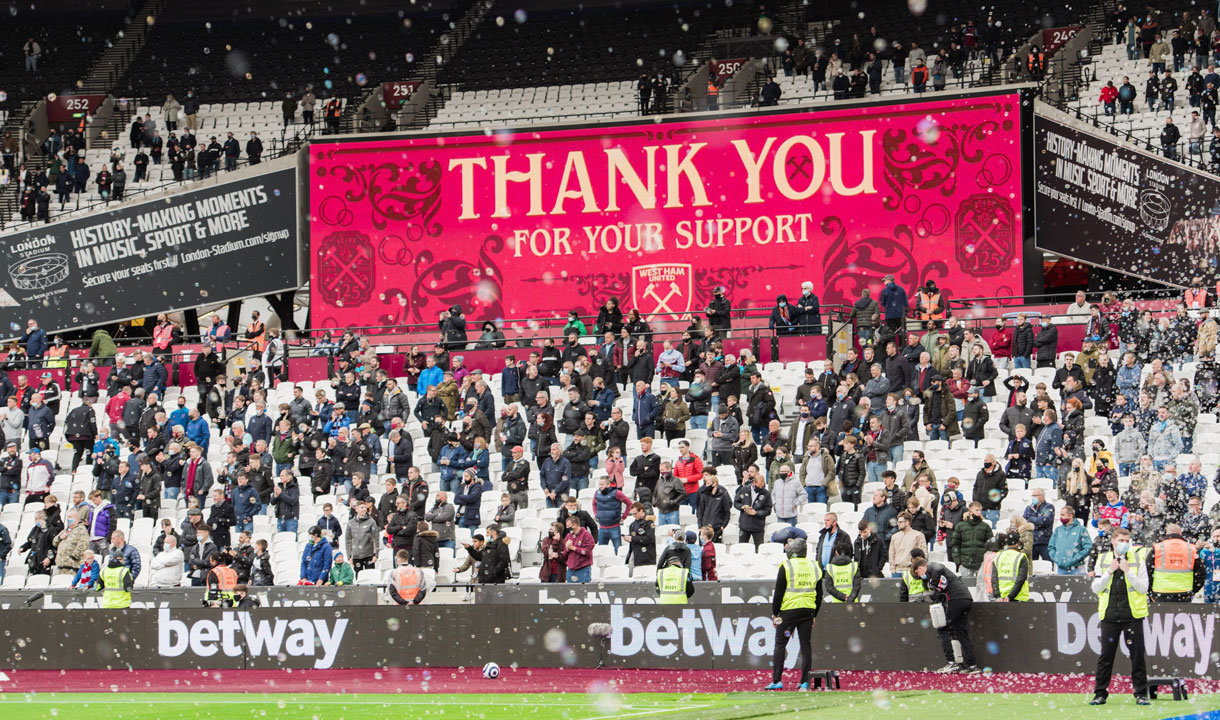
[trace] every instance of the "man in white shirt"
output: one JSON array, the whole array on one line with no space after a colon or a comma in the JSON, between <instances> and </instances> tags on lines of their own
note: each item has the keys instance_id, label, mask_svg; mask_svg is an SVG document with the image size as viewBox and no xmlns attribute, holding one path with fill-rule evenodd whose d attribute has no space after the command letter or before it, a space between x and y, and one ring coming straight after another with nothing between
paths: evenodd
<instances>
[{"instance_id":1,"label":"man in white shirt","mask_svg":"<svg viewBox=\"0 0 1220 720\"><path fill-rule=\"evenodd\" d=\"M1070 304L1065 311L1065 315L1073 316L1066 320L1066 324L1083 324L1087 323L1090 315L1090 305L1087 303L1084 291L1077 291L1074 303Z\"/></svg>"}]
</instances>

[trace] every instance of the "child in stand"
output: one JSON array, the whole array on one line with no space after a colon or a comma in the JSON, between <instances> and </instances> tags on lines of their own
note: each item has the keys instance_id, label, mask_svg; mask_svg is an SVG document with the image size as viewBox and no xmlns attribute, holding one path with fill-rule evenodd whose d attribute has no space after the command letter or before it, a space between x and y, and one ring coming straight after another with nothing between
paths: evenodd
<instances>
[{"instance_id":1,"label":"child in stand","mask_svg":"<svg viewBox=\"0 0 1220 720\"><path fill-rule=\"evenodd\" d=\"M95 589L100 575L100 564L96 561L94 552L91 550L86 550L83 555L81 565L74 577L72 584L73 589Z\"/></svg>"}]
</instances>

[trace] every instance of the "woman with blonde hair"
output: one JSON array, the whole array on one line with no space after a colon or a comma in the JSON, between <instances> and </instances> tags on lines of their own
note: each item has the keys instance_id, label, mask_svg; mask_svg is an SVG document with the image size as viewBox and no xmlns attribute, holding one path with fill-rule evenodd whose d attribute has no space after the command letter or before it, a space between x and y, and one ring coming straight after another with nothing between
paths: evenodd
<instances>
[{"instance_id":1,"label":"woman with blonde hair","mask_svg":"<svg viewBox=\"0 0 1220 720\"><path fill-rule=\"evenodd\" d=\"M1073 458L1068 472L1061 476L1060 495L1067 505L1073 508L1076 518L1087 524L1089 516L1092 477L1085 468L1083 458Z\"/></svg>"}]
</instances>

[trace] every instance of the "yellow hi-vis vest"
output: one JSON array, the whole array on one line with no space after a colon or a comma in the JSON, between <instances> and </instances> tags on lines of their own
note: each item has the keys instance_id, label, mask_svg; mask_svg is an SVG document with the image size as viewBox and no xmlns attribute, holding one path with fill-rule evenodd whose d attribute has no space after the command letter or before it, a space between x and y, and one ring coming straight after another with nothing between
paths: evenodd
<instances>
[{"instance_id":1,"label":"yellow hi-vis vest","mask_svg":"<svg viewBox=\"0 0 1220 720\"><path fill-rule=\"evenodd\" d=\"M847 598L851 595L856 574L858 570L857 563L853 562L846 565L831 564L827 566L826 571L836 589ZM839 603L844 601L839 600L832 595L826 595L825 600L830 603ZM851 601L858 602L858 598Z\"/></svg>"},{"instance_id":2,"label":"yellow hi-vis vest","mask_svg":"<svg viewBox=\"0 0 1220 720\"><path fill-rule=\"evenodd\" d=\"M668 566L657 571L657 582L659 589L659 604L686 604L688 599L686 593L686 585L689 573L686 569L680 566Z\"/></svg>"},{"instance_id":3,"label":"yellow hi-vis vest","mask_svg":"<svg viewBox=\"0 0 1220 720\"><path fill-rule=\"evenodd\" d=\"M999 583L1000 597L1009 597L1017 579L1019 569L1022 562L1028 562L1027 558L1019 550L1005 549L997 557L995 563L995 570L997 574ZM1029 574L1027 571L1027 577L1015 600L1024 602L1029 600L1029 587L1028 578Z\"/></svg>"},{"instance_id":4,"label":"yellow hi-vis vest","mask_svg":"<svg viewBox=\"0 0 1220 720\"><path fill-rule=\"evenodd\" d=\"M818 584L821 580L822 572L818 565L807 558L796 557L785 560L784 565L786 581L786 589L781 605L781 611L800 608L807 609L817 609L816 593Z\"/></svg>"},{"instance_id":5,"label":"yellow hi-vis vest","mask_svg":"<svg viewBox=\"0 0 1220 720\"><path fill-rule=\"evenodd\" d=\"M1193 568L1197 555L1197 548L1192 544L1177 538L1170 538L1154 545L1154 571L1151 590L1157 593L1173 594L1178 593L1190 593L1193 588Z\"/></svg>"},{"instance_id":6,"label":"yellow hi-vis vest","mask_svg":"<svg viewBox=\"0 0 1220 720\"><path fill-rule=\"evenodd\" d=\"M1128 602L1133 618L1137 620L1148 616L1148 601L1147 594L1136 591L1128 580L1126 584ZM1146 573L1143 554L1133 548L1127 552L1127 560L1130 568L1128 576L1137 575ZM1099 618L1105 621L1107 614L1113 577L1112 574L1107 580L1105 587L1098 593L1099 603ZM1103 572L1108 568L1114 557L1113 551L1100 554L1097 565L1097 572Z\"/></svg>"},{"instance_id":7,"label":"yellow hi-vis vest","mask_svg":"<svg viewBox=\"0 0 1220 720\"><path fill-rule=\"evenodd\" d=\"M111 567L107 566L100 572L100 577L103 587L103 600L102 607L108 609L114 609L129 608L131 604L131 593L124 589L125 578L131 573L127 566Z\"/></svg>"}]
</instances>

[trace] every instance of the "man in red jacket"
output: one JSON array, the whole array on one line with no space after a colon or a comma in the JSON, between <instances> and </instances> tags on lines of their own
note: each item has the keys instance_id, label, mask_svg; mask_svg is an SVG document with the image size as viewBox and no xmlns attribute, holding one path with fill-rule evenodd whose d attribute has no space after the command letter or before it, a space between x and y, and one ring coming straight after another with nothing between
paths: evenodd
<instances>
[{"instance_id":1,"label":"man in red jacket","mask_svg":"<svg viewBox=\"0 0 1220 720\"><path fill-rule=\"evenodd\" d=\"M566 582L571 583L586 583L591 581L591 567L593 563L592 557L595 544L593 536L581 523L578 517L574 515L568 515L567 522L568 533L564 539L565 565L567 569L567 575Z\"/></svg>"},{"instance_id":2,"label":"man in red jacket","mask_svg":"<svg viewBox=\"0 0 1220 720\"><path fill-rule=\"evenodd\" d=\"M683 482L687 502L693 511L697 512L698 492L704 466L702 460L690 452L690 445L688 441L683 440L679 442L680 457L673 464L673 475Z\"/></svg>"},{"instance_id":3,"label":"man in red jacket","mask_svg":"<svg viewBox=\"0 0 1220 720\"><path fill-rule=\"evenodd\" d=\"M1013 330L1008 327L1004 318L1000 317L995 320L995 331L988 341L995 366L1000 369L1006 368L1012 356L1012 350L1014 334Z\"/></svg>"}]
</instances>

